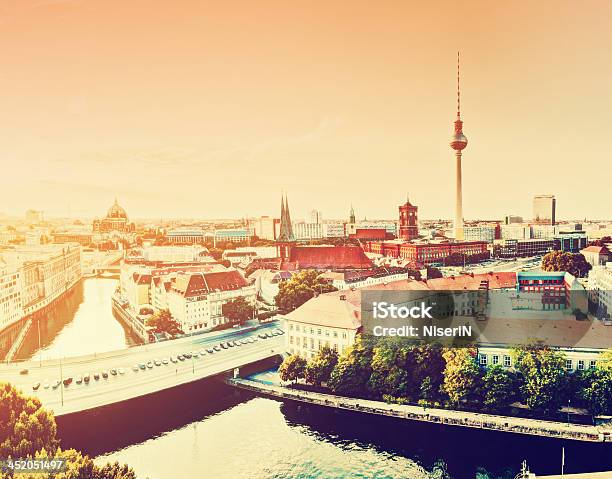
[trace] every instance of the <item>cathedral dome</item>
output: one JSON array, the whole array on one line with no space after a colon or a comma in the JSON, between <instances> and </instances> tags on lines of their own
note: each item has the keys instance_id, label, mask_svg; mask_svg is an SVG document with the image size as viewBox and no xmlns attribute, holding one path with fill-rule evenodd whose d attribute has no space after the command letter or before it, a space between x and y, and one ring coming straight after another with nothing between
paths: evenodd
<instances>
[{"instance_id":1,"label":"cathedral dome","mask_svg":"<svg viewBox=\"0 0 612 479\"><path fill-rule=\"evenodd\" d=\"M114 204L110 207L107 214L107 218L123 218L127 219L127 215L125 211L118 203L116 199L115 200Z\"/></svg>"}]
</instances>

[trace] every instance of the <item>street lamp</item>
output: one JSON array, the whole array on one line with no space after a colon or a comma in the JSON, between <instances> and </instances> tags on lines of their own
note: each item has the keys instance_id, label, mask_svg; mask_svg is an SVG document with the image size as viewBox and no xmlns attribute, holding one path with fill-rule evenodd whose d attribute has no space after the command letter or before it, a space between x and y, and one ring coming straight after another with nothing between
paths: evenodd
<instances>
[{"instance_id":1,"label":"street lamp","mask_svg":"<svg viewBox=\"0 0 612 479\"><path fill-rule=\"evenodd\" d=\"M63 378L62 361L62 359L61 355L59 359L60 371L60 383L59 387L60 387L61 405L63 408L64 403L63 392L64 385Z\"/></svg>"}]
</instances>

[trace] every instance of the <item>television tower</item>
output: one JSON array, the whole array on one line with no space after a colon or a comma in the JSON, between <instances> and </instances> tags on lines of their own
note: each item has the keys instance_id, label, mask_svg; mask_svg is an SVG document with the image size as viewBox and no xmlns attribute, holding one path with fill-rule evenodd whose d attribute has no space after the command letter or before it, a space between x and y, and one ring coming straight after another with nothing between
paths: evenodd
<instances>
[{"instance_id":1,"label":"television tower","mask_svg":"<svg viewBox=\"0 0 612 479\"><path fill-rule=\"evenodd\" d=\"M461 166L462 151L467 145L468 141L462 130L463 123L460 116L460 59L459 52L457 52L457 117L454 123L454 133L450 142L451 149L455 150L456 162L456 191L454 229L455 231L455 240L460 241L464 239L464 228L462 206L462 164Z\"/></svg>"}]
</instances>

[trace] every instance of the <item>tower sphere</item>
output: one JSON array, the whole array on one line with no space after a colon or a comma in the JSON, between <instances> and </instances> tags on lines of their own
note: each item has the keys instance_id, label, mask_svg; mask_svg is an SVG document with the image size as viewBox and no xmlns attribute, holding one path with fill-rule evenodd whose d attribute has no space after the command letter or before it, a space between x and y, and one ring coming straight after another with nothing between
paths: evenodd
<instances>
[{"instance_id":1,"label":"tower sphere","mask_svg":"<svg viewBox=\"0 0 612 479\"><path fill-rule=\"evenodd\" d=\"M462 150L467 146L468 142L467 138L465 136L462 132L456 132L451 138L450 145L452 149L457 150Z\"/></svg>"}]
</instances>

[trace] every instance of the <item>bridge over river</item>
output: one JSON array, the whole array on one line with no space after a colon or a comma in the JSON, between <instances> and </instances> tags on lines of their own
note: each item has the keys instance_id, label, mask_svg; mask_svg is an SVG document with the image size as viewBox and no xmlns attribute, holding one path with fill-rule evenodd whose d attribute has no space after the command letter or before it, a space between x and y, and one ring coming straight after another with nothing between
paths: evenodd
<instances>
[{"instance_id":1,"label":"bridge over river","mask_svg":"<svg viewBox=\"0 0 612 479\"><path fill-rule=\"evenodd\" d=\"M181 338L176 340L151 344L105 353L61 359L0 364L0 381L11 383L26 393L38 397L44 406L58 416L84 411L124 401L206 378L284 353L284 336L279 333L278 323L274 322L266 325ZM247 340L242 344L211 353L205 351L226 341ZM204 355L173 361L178 355L193 351L203 351ZM89 373L90 377L89 383L76 384L76 378ZM70 377L72 382L65 386L63 380ZM263 339L259 336L266 333L270 336ZM94 373L100 374L100 379L94 379ZM108 377L104 378L102 372L107 372ZM61 382L54 388L55 381ZM145 365L144 370L138 365Z\"/></svg>"}]
</instances>

